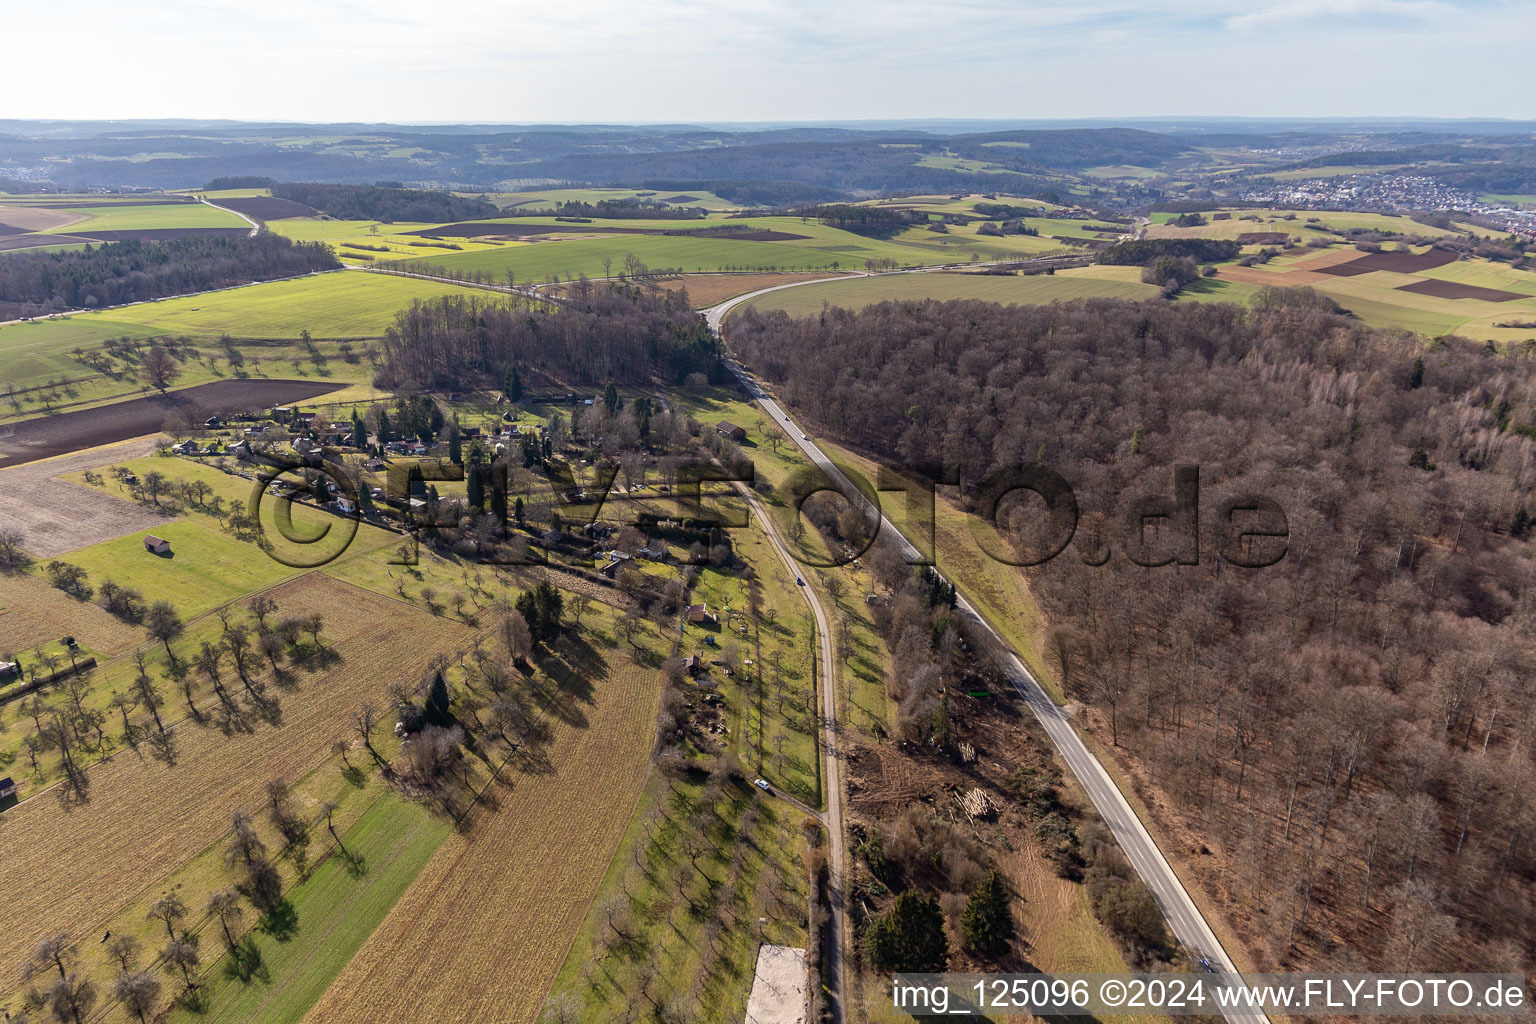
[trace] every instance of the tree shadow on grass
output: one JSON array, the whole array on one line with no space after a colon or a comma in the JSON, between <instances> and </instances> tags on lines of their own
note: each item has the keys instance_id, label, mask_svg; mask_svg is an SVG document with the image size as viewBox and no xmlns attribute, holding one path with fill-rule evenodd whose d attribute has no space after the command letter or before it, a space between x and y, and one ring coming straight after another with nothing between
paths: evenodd
<instances>
[{"instance_id":1,"label":"tree shadow on grass","mask_svg":"<svg viewBox=\"0 0 1536 1024\"><path fill-rule=\"evenodd\" d=\"M210 999L206 989L199 987L185 989L174 1002L187 1011L200 1016L208 1012Z\"/></svg>"},{"instance_id":2,"label":"tree shadow on grass","mask_svg":"<svg viewBox=\"0 0 1536 1024\"><path fill-rule=\"evenodd\" d=\"M366 783L366 776L362 769L355 765L348 765L341 773L343 778L347 783L355 788L361 789Z\"/></svg>"},{"instance_id":3,"label":"tree shadow on grass","mask_svg":"<svg viewBox=\"0 0 1536 1024\"><path fill-rule=\"evenodd\" d=\"M259 929L279 942L288 942L298 933L299 927L298 915L290 900L285 899L262 917L258 925Z\"/></svg>"},{"instance_id":4,"label":"tree shadow on grass","mask_svg":"<svg viewBox=\"0 0 1536 1024\"><path fill-rule=\"evenodd\" d=\"M359 879L367 875L369 869L366 858L358 853L346 850L339 850L336 856L349 876L355 879Z\"/></svg>"},{"instance_id":5,"label":"tree shadow on grass","mask_svg":"<svg viewBox=\"0 0 1536 1024\"><path fill-rule=\"evenodd\" d=\"M265 963L261 951L252 938L248 936L230 950L224 966L224 973L226 977L248 985L253 981L270 982L270 972Z\"/></svg>"}]
</instances>

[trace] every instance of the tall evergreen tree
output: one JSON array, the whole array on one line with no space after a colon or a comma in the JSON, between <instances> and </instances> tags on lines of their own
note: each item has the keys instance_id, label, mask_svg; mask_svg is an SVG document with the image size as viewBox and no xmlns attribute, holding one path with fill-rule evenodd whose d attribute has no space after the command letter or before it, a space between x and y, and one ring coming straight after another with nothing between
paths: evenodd
<instances>
[{"instance_id":1,"label":"tall evergreen tree","mask_svg":"<svg viewBox=\"0 0 1536 1024\"><path fill-rule=\"evenodd\" d=\"M523 394L523 384L519 371L515 365L509 365L504 380L504 393L510 402L515 403L521 401Z\"/></svg>"},{"instance_id":2,"label":"tall evergreen tree","mask_svg":"<svg viewBox=\"0 0 1536 1024\"><path fill-rule=\"evenodd\" d=\"M367 431L361 417L355 409L352 415L353 446L361 450L367 448Z\"/></svg>"},{"instance_id":3,"label":"tall evergreen tree","mask_svg":"<svg viewBox=\"0 0 1536 1024\"><path fill-rule=\"evenodd\" d=\"M901 894L886 913L872 919L866 933L866 943L872 961L878 969L908 973L937 973L946 970L948 962L948 940L944 930L943 915L936 898L909 891Z\"/></svg>"},{"instance_id":4,"label":"tall evergreen tree","mask_svg":"<svg viewBox=\"0 0 1536 1024\"><path fill-rule=\"evenodd\" d=\"M1015 932L1008 895L995 869L988 874L971 896L962 914L962 927L967 947L976 953L995 958L1007 952Z\"/></svg>"},{"instance_id":5,"label":"tall evergreen tree","mask_svg":"<svg viewBox=\"0 0 1536 1024\"><path fill-rule=\"evenodd\" d=\"M614 415L618 412L621 402L616 386L611 380L605 387L603 395L603 401L610 415Z\"/></svg>"},{"instance_id":6,"label":"tall evergreen tree","mask_svg":"<svg viewBox=\"0 0 1536 1024\"><path fill-rule=\"evenodd\" d=\"M477 512L484 511L485 493L480 464L476 462L470 462L467 473L467 501L471 508Z\"/></svg>"},{"instance_id":7,"label":"tall evergreen tree","mask_svg":"<svg viewBox=\"0 0 1536 1024\"><path fill-rule=\"evenodd\" d=\"M463 455L462 444L457 414L456 413L449 429L449 453L450 461L456 465L463 465Z\"/></svg>"}]
</instances>

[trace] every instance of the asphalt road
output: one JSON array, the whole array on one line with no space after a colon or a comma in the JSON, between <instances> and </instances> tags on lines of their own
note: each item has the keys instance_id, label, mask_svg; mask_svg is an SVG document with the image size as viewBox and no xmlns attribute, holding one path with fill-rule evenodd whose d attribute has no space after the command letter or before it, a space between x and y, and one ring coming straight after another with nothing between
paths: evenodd
<instances>
[{"instance_id":1,"label":"asphalt road","mask_svg":"<svg viewBox=\"0 0 1536 1024\"><path fill-rule=\"evenodd\" d=\"M965 581L954 580L960 593L957 607L991 636L998 650L1005 652L1002 668L1042 725L1068 769L1073 773L1116 838L1126 856L1156 898L1176 939L1191 953L1204 958L1223 973L1238 974L1237 968L1151 835L1116 784L1071 723L1069 715L1051 700L1033 675L1003 639L964 596ZM860 508L873 511L861 493L743 367L731 361L731 367L749 393L811 461ZM747 293L703 311L710 326L719 334L726 314L739 303L762 294L803 284L797 282ZM1226 1019L1244 1024L1261 1024L1268 1019L1263 1013L1228 1011ZM885 516L879 526L898 538L910 558L918 551Z\"/></svg>"},{"instance_id":2,"label":"asphalt road","mask_svg":"<svg viewBox=\"0 0 1536 1024\"><path fill-rule=\"evenodd\" d=\"M200 201L209 206L240 218L250 226L249 237L254 237L259 233L261 226L256 220L238 211L214 203L206 197L202 197Z\"/></svg>"}]
</instances>

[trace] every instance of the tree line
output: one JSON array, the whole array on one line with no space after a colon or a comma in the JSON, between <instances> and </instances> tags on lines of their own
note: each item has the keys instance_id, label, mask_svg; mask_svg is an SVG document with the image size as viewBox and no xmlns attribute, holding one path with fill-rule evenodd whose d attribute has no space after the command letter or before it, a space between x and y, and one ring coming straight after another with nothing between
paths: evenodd
<instances>
[{"instance_id":1,"label":"tree line","mask_svg":"<svg viewBox=\"0 0 1536 1024\"><path fill-rule=\"evenodd\" d=\"M20 309L19 316L66 309L115 305L335 269L341 266L328 246L321 243L293 242L281 236L264 232L252 237L219 237L199 236L160 240L129 240L61 252L0 254L0 306Z\"/></svg>"},{"instance_id":2,"label":"tree line","mask_svg":"<svg viewBox=\"0 0 1536 1024\"><path fill-rule=\"evenodd\" d=\"M346 185L286 182L272 185L272 196L305 204L339 220L375 220L387 222L446 222L499 216L500 210L486 199L461 196L445 191L432 191L365 185Z\"/></svg>"},{"instance_id":3,"label":"tree line","mask_svg":"<svg viewBox=\"0 0 1536 1024\"><path fill-rule=\"evenodd\" d=\"M1076 534L1062 555L1024 571L1051 624L1042 665L1079 702L1108 747L1141 764L1213 856L1198 863L1249 925L1246 936L1264 965L1370 963L1397 970L1519 963L1536 879L1533 730L1536 726L1536 593L1528 535L1536 454L1536 374L1526 351L1372 329L1322 310L1095 300L1044 307L1000 307L977 302L893 303L799 320L747 310L733 323L732 346L812 422L881 459L953 482L962 505L979 511L977 483L994 468L1045 465L1070 480L1079 508ZM1224 551L1220 501L1235 495L1269 496L1285 516L1285 540L1253 536ZM1033 499L1001 501L992 516L1018 562L1039 558L1051 532ZM1175 466L1199 466L1198 496L1177 480ZM1239 521L1262 529L1259 503Z\"/></svg>"},{"instance_id":4,"label":"tree line","mask_svg":"<svg viewBox=\"0 0 1536 1024\"><path fill-rule=\"evenodd\" d=\"M554 309L522 309L509 302L450 295L415 304L398 313L383 342L384 361L376 379L384 388L464 387L478 380L501 384L510 366L534 367L564 382L590 384L599 382L644 383L657 380L680 383L696 373L715 383L726 378L717 340L690 307L686 293L652 292L617 284L593 288L584 280Z\"/></svg>"}]
</instances>

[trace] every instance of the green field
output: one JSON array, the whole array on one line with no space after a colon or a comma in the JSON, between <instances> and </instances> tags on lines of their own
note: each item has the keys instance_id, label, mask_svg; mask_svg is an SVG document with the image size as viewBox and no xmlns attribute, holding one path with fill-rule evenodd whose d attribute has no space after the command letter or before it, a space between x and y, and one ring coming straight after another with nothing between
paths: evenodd
<instances>
[{"instance_id":1,"label":"green field","mask_svg":"<svg viewBox=\"0 0 1536 1024\"><path fill-rule=\"evenodd\" d=\"M23 387L80 373L83 367L69 354L74 348L91 348L111 338L152 336L158 332L140 325L80 316L72 316L0 326L0 379L8 385Z\"/></svg>"},{"instance_id":2,"label":"green field","mask_svg":"<svg viewBox=\"0 0 1536 1024\"><path fill-rule=\"evenodd\" d=\"M207 1020L211 1024L289 1024L302 1018L397 901L450 832L452 826L417 803L386 790L344 835L345 848L356 857L352 862L333 854L296 888L289 898L300 927L292 940L281 941L254 928L249 934L265 971L246 984L217 970L205 990L206 1006L200 1014L178 1009L171 1021Z\"/></svg>"},{"instance_id":3,"label":"green field","mask_svg":"<svg viewBox=\"0 0 1536 1024\"><path fill-rule=\"evenodd\" d=\"M444 282L353 272L333 272L31 322L0 325L0 381L19 390L20 410L8 401L0 410L0 418L31 412L26 406L54 409L65 403L75 407L143 391L132 364L118 363L111 377L75 358L73 351L94 349L107 339L183 335L212 340L226 333L240 339L279 339L241 345L247 361L241 372L253 376L332 376L340 382L363 382L373 370L354 350L348 357L333 339L379 337L392 324L395 313L415 301L453 293L487 296L486 292ZM234 371L222 362L223 352L214 346L199 360L186 361L178 388L227 377ZM294 341L304 329L313 334L317 350L330 361L316 366L307 347Z\"/></svg>"},{"instance_id":4,"label":"green field","mask_svg":"<svg viewBox=\"0 0 1536 1024\"><path fill-rule=\"evenodd\" d=\"M594 279L623 271L626 255L632 253L650 269L681 268L687 271L774 268L787 270L832 269L862 264L866 254L821 252L787 243L738 241L726 239L635 235L612 238L591 238L510 246L492 250L428 258L431 264L457 271L487 271L500 280L510 269L521 282L538 282L557 275L565 280L583 274ZM603 258L611 260L612 271L605 270Z\"/></svg>"},{"instance_id":5,"label":"green field","mask_svg":"<svg viewBox=\"0 0 1536 1024\"><path fill-rule=\"evenodd\" d=\"M971 299L1008 304L1038 304L1092 297L1143 299L1157 295L1157 287L1140 283L1139 268L1095 267L1058 271L1055 275L1005 276L936 272L859 278L781 289L745 303L760 310L781 309L795 316L811 315L821 310L824 304L856 309L886 301L931 298L940 300Z\"/></svg>"},{"instance_id":6,"label":"green field","mask_svg":"<svg viewBox=\"0 0 1536 1024\"><path fill-rule=\"evenodd\" d=\"M72 209L65 212L86 216L85 220L44 230L48 234L70 234L88 229L121 231L163 228L215 228L220 227L241 228L250 227L242 219L229 212L201 203L176 203L170 204L109 206Z\"/></svg>"},{"instance_id":7,"label":"green field","mask_svg":"<svg viewBox=\"0 0 1536 1024\"><path fill-rule=\"evenodd\" d=\"M1528 194L1483 194L1479 196L1480 201L1491 203L1503 203L1517 208L1536 207L1536 195Z\"/></svg>"},{"instance_id":8,"label":"green field","mask_svg":"<svg viewBox=\"0 0 1536 1024\"><path fill-rule=\"evenodd\" d=\"M1306 239L1328 235L1324 228L1339 230L1357 229L1433 237L1462 235L1460 230L1438 228L1417 222L1406 216L1350 212L1273 209L1241 209L1228 211L1232 219L1214 222L1206 211L1207 224L1186 228L1174 227L1168 223L1177 213L1154 213L1147 237L1194 237L1236 239L1242 234L1258 232L1283 232Z\"/></svg>"},{"instance_id":9,"label":"green field","mask_svg":"<svg viewBox=\"0 0 1536 1024\"><path fill-rule=\"evenodd\" d=\"M212 516L193 513L148 530L72 551L63 559L86 570L94 586L107 579L149 595L174 595L178 610L188 619L306 571L280 562L248 540L239 540L220 526ZM217 490L233 489L226 496L231 501L243 500L250 493L239 480L202 467L189 466L185 469L156 460L139 460L129 464L140 474L154 468L183 480L213 473L224 478ZM309 506L293 504L291 535L310 536L325 526L335 526L339 539L347 521ZM396 534L363 524L347 549L348 556L364 556L396 539ZM261 504L262 521L282 552L291 548L276 531L272 518L277 502L269 498ZM170 542L172 554L168 557L151 554L142 543L147 531ZM118 485L110 480L104 485L110 490Z\"/></svg>"},{"instance_id":10,"label":"green field","mask_svg":"<svg viewBox=\"0 0 1536 1024\"><path fill-rule=\"evenodd\" d=\"M68 319L107 325L105 329L120 334L135 326L150 332L215 337L225 333L252 338L293 338L306 329L316 337L379 337L393 321L394 313L415 301L452 293L485 294L478 290L427 280L350 272L332 272L117 308L97 314L82 314ZM5 350L8 331L21 329L27 325L0 328L0 352Z\"/></svg>"},{"instance_id":11,"label":"green field","mask_svg":"<svg viewBox=\"0 0 1536 1024\"><path fill-rule=\"evenodd\" d=\"M1208 300L1222 294L1240 302L1263 284L1286 286L1298 284L1297 277L1305 274L1311 287L1324 292L1371 326L1402 328L1433 337L1453 333L1479 340L1521 342L1536 335L1536 328L1497 328L1498 323L1536 321L1536 274L1482 258L1463 260L1410 274L1379 271L1350 277L1306 273L1314 254L1310 251L1294 257L1280 256L1264 264L1240 270L1222 270L1216 279L1202 279L1195 287L1201 291L1188 297ZM1441 280L1523 294L1528 297L1496 302L1475 298L1450 298L1405 291L1403 286L1430 280ZM1227 273L1241 274L1243 282L1229 280Z\"/></svg>"},{"instance_id":12,"label":"green field","mask_svg":"<svg viewBox=\"0 0 1536 1024\"><path fill-rule=\"evenodd\" d=\"M519 281L539 283L556 275L567 280L581 274L594 278L623 272L627 255L631 253L650 270L677 269L687 272L730 270L829 270L861 268L870 260L892 260L905 267L982 259L998 260L1063 248L1061 243L1045 237L1021 236L985 238L974 235L974 226L952 228L949 234L932 233L918 226L890 240L868 238L799 218L769 217L744 222L750 226L806 236L797 240L751 241L708 236L652 235L619 235L596 238L579 235L566 239L509 245L475 252L423 258L423 262L457 271L487 272L500 281L510 269ZM629 223L629 227L652 226L649 222ZM547 225L553 232L559 229L552 221Z\"/></svg>"}]
</instances>

